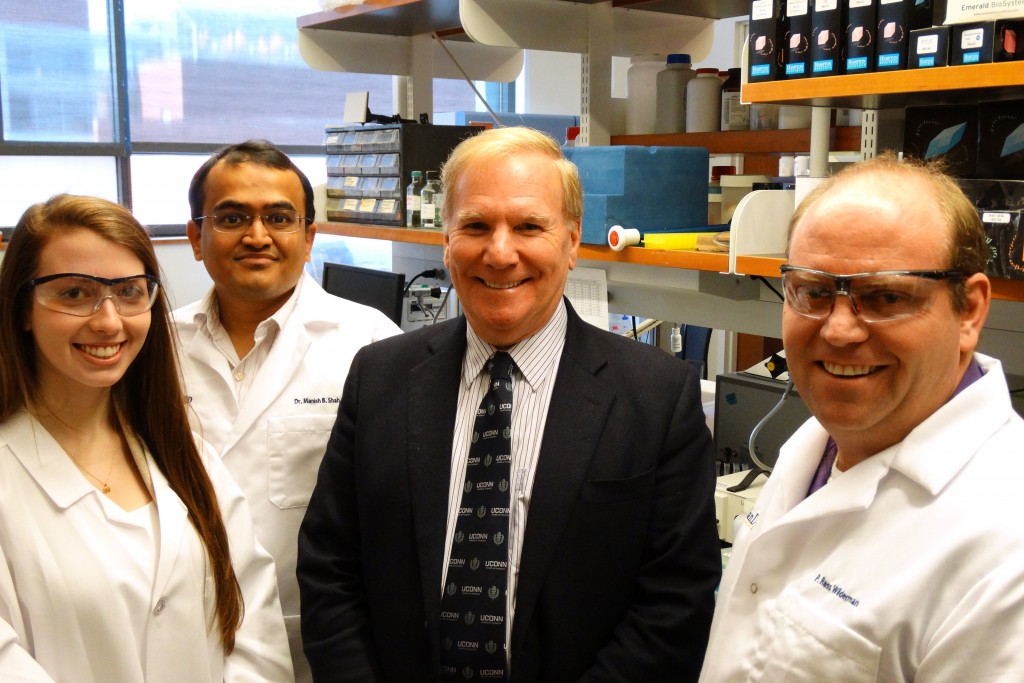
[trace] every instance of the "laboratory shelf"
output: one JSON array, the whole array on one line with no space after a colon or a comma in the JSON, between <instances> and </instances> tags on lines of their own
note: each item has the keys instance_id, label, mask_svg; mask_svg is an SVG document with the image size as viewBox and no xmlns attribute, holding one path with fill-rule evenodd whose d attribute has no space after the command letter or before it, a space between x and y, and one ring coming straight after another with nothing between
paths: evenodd
<instances>
[{"instance_id":1,"label":"laboratory shelf","mask_svg":"<svg viewBox=\"0 0 1024 683\"><path fill-rule=\"evenodd\" d=\"M297 28L331 30L401 36L409 36L434 32L451 35L463 32L459 8L460 0L367 0L363 4L347 6L298 17ZM747 0L614 0L613 7L628 10L638 10L702 18L717 19L745 15L748 10ZM576 0L570 4L596 4L605 0ZM566 0L545 0L552 8Z\"/></svg>"},{"instance_id":2,"label":"laboratory shelf","mask_svg":"<svg viewBox=\"0 0 1024 683\"><path fill-rule=\"evenodd\" d=\"M351 5L298 17L297 28L329 30L387 35L407 36L435 32L462 31L458 0L368 0L360 5Z\"/></svg>"},{"instance_id":3,"label":"laboratory shelf","mask_svg":"<svg viewBox=\"0 0 1024 683\"><path fill-rule=\"evenodd\" d=\"M677 250L658 250L639 247L629 247L617 253L609 247L600 245L582 244L578 258L599 261L616 262L702 271L725 272L728 268L728 254ZM386 240L396 242L443 246L443 234L437 231L377 226L369 224L358 224L334 222L317 222L317 233L344 236Z\"/></svg>"},{"instance_id":4,"label":"laboratory shelf","mask_svg":"<svg viewBox=\"0 0 1024 683\"><path fill-rule=\"evenodd\" d=\"M1024 93L1021 88L1024 83L1024 68L1019 61L987 64L943 67L754 83L744 84L742 92L743 101L754 103L771 103L869 109L884 109L918 105L972 102L989 99L1021 98Z\"/></svg>"},{"instance_id":5,"label":"laboratory shelf","mask_svg":"<svg viewBox=\"0 0 1024 683\"><path fill-rule=\"evenodd\" d=\"M808 127L803 129L728 131L714 132L629 135L611 135L611 145L677 146L704 147L712 154L807 153L810 148L811 131ZM859 151L861 147L861 128L857 126L831 127L830 136L830 150L834 152Z\"/></svg>"},{"instance_id":6,"label":"laboratory shelf","mask_svg":"<svg viewBox=\"0 0 1024 683\"><path fill-rule=\"evenodd\" d=\"M741 274L753 276L770 277L779 278L780 274L779 267L786 262L783 254L772 254L770 255L737 255L736 260L736 271Z\"/></svg>"}]
</instances>

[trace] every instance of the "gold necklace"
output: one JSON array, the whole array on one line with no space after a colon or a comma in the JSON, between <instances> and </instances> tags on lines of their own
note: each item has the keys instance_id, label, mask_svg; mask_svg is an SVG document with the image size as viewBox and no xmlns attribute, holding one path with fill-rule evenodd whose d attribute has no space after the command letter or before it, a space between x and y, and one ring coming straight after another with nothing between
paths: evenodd
<instances>
[{"instance_id":1,"label":"gold necklace","mask_svg":"<svg viewBox=\"0 0 1024 683\"><path fill-rule=\"evenodd\" d=\"M107 495L111 490L109 483L113 467L115 456L111 456L107 474L105 479L101 479L84 467L78 460L71 456L77 467L85 474L97 482L101 485L100 491Z\"/></svg>"}]
</instances>

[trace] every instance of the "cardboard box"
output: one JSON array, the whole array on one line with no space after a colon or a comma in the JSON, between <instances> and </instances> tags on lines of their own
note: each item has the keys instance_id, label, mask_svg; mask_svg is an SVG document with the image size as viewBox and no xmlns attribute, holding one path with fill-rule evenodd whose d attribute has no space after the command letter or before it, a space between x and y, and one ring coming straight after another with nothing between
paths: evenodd
<instances>
[{"instance_id":1,"label":"cardboard box","mask_svg":"<svg viewBox=\"0 0 1024 683\"><path fill-rule=\"evenodd\" d=\"M1020 280L1024 279L1024 209L1000 211L981 211L980 215L986 232L986 241L989 247L989 256L985 271L989 276Z\"/></svg>"},{"instance_id":2,"label":"cardboard box","mask_svg":"<svg viewBox=\"0 0 1024 683\"><path fill-rule=\"evenodd\" d=\"M707 225L708 212L708 178L709 156L707 149L694 147L599 146L595 147L575 147L568 151L568 156L578 167L584 195L582 227L582 242L589 244L607 245L608 230L614 225L645 230L689 228Z\"/></svg>"},{"instance_id":3,"label":"cardboard box","mask_svg":"<svg viewBox=\"0 0 1024 683\"><path fill-rule=\"evenodd\" d=\"M979 104L979 134L977 176L984 178L1024 180L1024 100L1010 100L1006 101L984 102Z\"/></svg>"},{"instance_id":4,"label":"cardboard box","mask_svg":"<svg viewBox=\"0 0 1024 683\"><path fill-rule=\"evenodd\" d=\"M1024 59L1024 20L1001 20L996 22L993 40L993 62L1014 61Z\"/></svg>"},{"instance_id":5,"label":"cardboard box","mask_svg":"<svg viewBox=\"0 0 1024 683\"><path fill-rule=\"evenodd\" d=\"M876 24L878 0L843 0L844 4L845 27L844 50L844 73L850 74L874 72L876 48L874 35Z\"/></svg>"},{"instance_id":6,"label":"cardboard box","mask_svg":"<svg viewBox=\"0 0 1024 683\"><path fill-rule=\"evenodd\" d=\"M914 12L915 0L879 0L876 27L876 71L902 70L907 67L910 33L913 28L921 28L912 25L912 21L921 19L921 15Z\"/></svg>"},{"instance_id":7,"label":"cardboard box","mask_svg":"<svg viewBox=\"0 0 1024 683\"><path fill-rule=\"evenodd\" d=\"M758 82L775 80L779 75L782 53L780 42L782 35L781 11L785 0L751 0L748 45L748 69L747 78L748 82Z\"/></svg>"},{"instance_id":8,"label":"cardboard box","mask_svg":"<svg viewBox=\"0 0 1024 683\"><path fill-rule=\"evenodd\" d=\"M915 0L912 4L910 23L910 31L941 25L945 14L946 6L945 0Z\"/></svg>"},{"instance_id":9,"label":"cardboard box","mask_svg":"<svg viewBox=\"0 0 1024 683\"><path fill-rule=\"evenodd\" d=\"M946 26L919 29L911 31L908 61L907 68L911 69L947 66L949 62L950 27Z\"/></svg>"},{"instance_id":10,"label":"cardboard box","mask_svg":"<svg viewBox=\"0 0 1024 683\"><path fill-rule=\"evenodd\" d=\"M903 150L904 155L924 159L942 158L948 165L947 170L951 175L958 177L975 177L978 157L978 108L974 105L952 105L944 106L906 107Z\"/></svg>"},{"instance_id":11,"label":"cardboard box","mask_svg":"<svg viewBox=\"0 0 1024 683\"><path fill-rule=\"evenodd\" d=\"M995 29L995 22L975 22L977 23L962 24L954 26L951 50L951 65L957 65L988 63L992 61Z\"/></svg>"},{"instance_id":12,"label":"cardboard box","mask_svg":"<svg viewBox=\"0 0 1024 683\"><path fill-rule=\"evenodd\" d=\"M842 74L842 63L841 58L844 36L843 11L839 0L814 0L811 15L811 25L809 67L811 76L826 76Z\"/></svg>"},{"instance_id":13,"label":"cardboard box","mask_svg":"<svg viewBox=\"0 0 1024 683\"><path fill-rule=\"evenodd\" d=\"M1014 180L979 179L961 179L956 180L962 191L979 211L1002 211L1019 209L1024 210L1024 181Z\"/></svg>"},{"instance_id":14,"label":"cardboard box","mask_svg":"<svg viewBox=\"0 0 1024 683\"><path fill-rule=\"evenodd\" d=\"M805 78L809 73L809 63L811 28L811 10L808 0L786 0L783 28L782 53L782 70L785 79Z\"/></svg>"}]
</instances>

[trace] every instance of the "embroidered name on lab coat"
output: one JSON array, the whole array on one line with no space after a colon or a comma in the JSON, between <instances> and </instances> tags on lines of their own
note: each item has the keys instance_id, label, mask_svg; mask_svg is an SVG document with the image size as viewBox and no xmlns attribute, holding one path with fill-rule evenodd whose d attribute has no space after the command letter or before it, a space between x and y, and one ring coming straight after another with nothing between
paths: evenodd
<instances>
[{"instance_id":1,"label":"embroidered name on lab coat","mask_svg":"<svg viewBox=\"0 0 1024 683\"><path fill-rule=\"evenodd\" d=\"M819 574L814 578L814 583L820 586L824 589L845 602L855 607L859 606L859 600L848 594L838 585L829 582L824 575Z\"/></svg>"},{"instance_id":2,"label":"embroidered name on lab coat","mask_svg":"<svg viewBox=\"0 0 1024 683\"><path fill-rule=\"evenodd\" d=\"M340 397L334 397L328 396L326 397L305 397L293 399L295 405L306 404L336 404L340 403Z\"/></svg>"}]
</instances>

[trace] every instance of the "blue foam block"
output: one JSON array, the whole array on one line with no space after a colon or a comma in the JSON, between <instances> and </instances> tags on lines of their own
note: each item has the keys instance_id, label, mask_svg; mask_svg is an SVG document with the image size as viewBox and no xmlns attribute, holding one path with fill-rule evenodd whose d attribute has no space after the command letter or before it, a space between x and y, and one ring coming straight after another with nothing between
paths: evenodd
<instances>
[{"instance_id":1,"label":"blue foam block","mask_svg":"<svg viewBox=\"0 0 1024 683\"><path fill-rule=\"evenodd\" d=\"M582 242L589 244L607 244L607 230L614 225L645 230L690 228L707 224L709 154L705 148L685 147L604 146L600 147L575 147L567 154L579 169L584 195Z\"/></svg>"}]
</instances>

